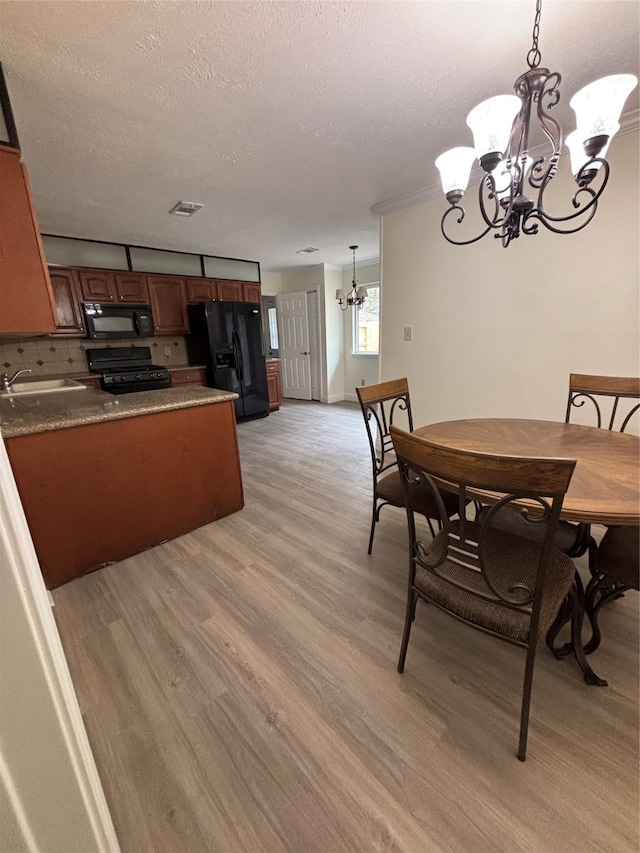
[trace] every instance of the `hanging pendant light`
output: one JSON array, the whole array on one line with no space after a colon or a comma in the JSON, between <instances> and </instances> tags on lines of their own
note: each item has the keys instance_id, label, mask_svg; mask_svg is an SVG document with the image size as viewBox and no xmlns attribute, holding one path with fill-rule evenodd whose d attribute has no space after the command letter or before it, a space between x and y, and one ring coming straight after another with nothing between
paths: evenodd
<instances>
[{"instance_id":1,"label":"hanging pendant light","mask_svg":"<svg viewBox=\"0 0 640 853\"><path fill-rule=\"evenodd\" d=\"M442 154L434 163L440 171L444 193L450 206L441 219L441 230L446 240L456 245L466 245L476 242L493 231L504 247L521 234L536 234L540 223L556 234L576 233L592 220L609 177L609 165L605 156L613 135L619 130L619 119L626 99L637 84L637 78L630 74L608 76L587 85L572 97L570 104L576 115L577 129L567 137L566 144L570 151L572 170L578 188L571 199L574 211L565 216L553 216L544 209L544 192L556 174L563 145L562 128L551 112L560 100L560 74L539 67L541 59L538 43L542 0L537 0L531 48L527 56L529 70L518 78L514 86L515 95L502 95L483 101L468 114L467 123L473 133L474 147L457 147ZM476 157L485 173L479 187L479 207L483 222L483 231L471 240L455 240L447 231L449 217L453 213L457 224L463 223L466 213L460 202L468 185L471 169ZM550 147L546 154L533 158L529 150L530 122L534 115Z\"/></svg>"},{"instance_id":2,"label":"hanging pendant light","mask_svg":"<svg viewBox=\"0 0 640 853\"><path fill-rule=\"evenodd\" d=\"M343 290L336 290L336 299L342 311L346 311L350 306L360 310L366 299L366 295L359 295L358 290L358 283L356 277L356 269L355 252L359 246L353 245L349 247L353 254L353 266L352 289L347 295L345 299Z\"/></svg>"}]
</instances>

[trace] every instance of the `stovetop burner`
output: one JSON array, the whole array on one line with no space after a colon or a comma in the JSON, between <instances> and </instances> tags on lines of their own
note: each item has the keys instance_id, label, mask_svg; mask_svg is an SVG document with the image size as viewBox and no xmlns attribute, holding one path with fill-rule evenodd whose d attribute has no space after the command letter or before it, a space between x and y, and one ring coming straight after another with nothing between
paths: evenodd
<instances>
[{"instance_id":1,"label":"stovetop burner","mask_svg":"<svg viewBox=\"0 0 640 853\"><path fill-rule=\"evenodd\" d=\"M171 381L169 373L165 367L152 364L150 347L107 347L87 350L88 369L93 373L101 374L101 388L110 393L117 394L171 387Z\"/></svg>"}]
</instances>

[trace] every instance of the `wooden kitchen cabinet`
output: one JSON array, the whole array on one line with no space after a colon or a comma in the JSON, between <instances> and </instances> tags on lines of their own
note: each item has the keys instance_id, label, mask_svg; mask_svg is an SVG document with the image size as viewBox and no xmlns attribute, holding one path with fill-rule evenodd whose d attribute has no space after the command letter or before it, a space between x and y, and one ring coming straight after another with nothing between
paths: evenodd
<instances>
[{"instance_id":1,"label":"wooden kitchen cabinet","mask_svg":"<svg viewBox=\"0 0 640 853\"><path fill-rule=\"evenodd\" d=\"M121 272L93 269L83 269L78 271L80 282L80 288L83 301L103 303L116 302L144 304L149 303L149 294L145 275L138 273Z\"/></svg>"},{"instance_id":2,"label":"wooden kitchen cabinet","mask_svg":"<svg viewBox=\"0 0 640 853\"><path fill-rule=\"evenodd\" d=\"M261 287L260 283L250 282L242 282L242 301L261 304Z\"/></svg>"},{"instance_id":3,"label":"wooden kitchen cabinet","mask_svg":"<svg viewBox=\"0 0 640 853\"><path fill-rule=\"evenodd\" d=\"M266 368L268 392L269 410L272 411L279 409L282 402L282 391L280 371L280 363L276 361L266 361Z\"/></svg>"},{"instance_id":4,"label":"wooden kitchen cabinet","mask_svg":"<svg viewBox=\"0 0 640 853\"><path fill-rule=\"evenodd\" d=\"M114 302L116 299L116 289L114 273L109 271L96 269L83 269L78 271L82 301L97 303L103 303Z\"/></svg>"},{"instance_id":5,"label":"wooden kitchen cabinet","mask_svg":"<svg viewBox=\"0 0 640 853\"><path fill-rule=\"evenodd\" d=\"M168 276L147 276L147 283L154 322L155 334L184 334L188 332L186 289L185 279Z\"/></svg>"},{"instance_id":6,"label":"wooden kitchen cabinet","mask_svg":"<svg viewBox=\"0 0 640 853\"><path fill-rule=\"evenodd\" d=\"M229 280L216 280L217 292L217 298L222 301L243 301L242 282Z\"/></svg>"},{"instance_id":7,"label":"wooden kitchen cabinet","mask_svg":"<svg viewBox=\"0 0 640 853\"><path fill-rule=\"evenodd\" d=\"M52 334L56 336L78 337L85 336L85 330L83 317L80 305L81 294L80 289L80 279L76 270L70 269L51 267L49 271L50 282L55 302L55 328Z\"/></svg>"},{"instance_id":8,"label":"wooden kitchen cabinet","mask_svg":"<svg viewBox=\"0 0 640 853\"><path fill-rule=\"evenodd\" d=\"M188 303L192 304L202 302L215 300L218 298L216 280L204 278L190 278L186 280L187 298Z\"/></svg>"},{"instance_id":9,"label":"wooden kitchen cabinet","mask_svg":"<svg viewBox=\"0 0 640 853\"><path fill-rule=\"evenodd\" d=\"M170 373L172 386L195 385L206 386L206 372L204 368L190 368L170 368Z\"/></svg>"},{"instance_id":10,"label":"wooden kitchen cabinet","mask_svg":"<svg viewBox=\"0 0 640 853\"><path fill-rule=\"evenodd\" d=\"M145 274L126 272L118 272L114 274L117 301L125 303L149 304L149 292Z\"/></svg>"},{"instance_id":11,"label":"wooden kitchen cabinet","mask_svg":"<svg viewBox=\"0 0 640 853\"><path fill-rule=\"evenodd\" d=\"M244 503L233 401L216 401L205 404L98 422L6 438L6 447L47 588L54 588L99 567L113 563L238 511Z\"/></svg>"},{"instance_id":12,"label":"wooden kitchen cabinet","mask_svg":"<svg viewBox=\"0 0 640 853\"><path fill-rule=\"evenodd\" d=\"M54 297L49 279L26 168L20 161L20 151L0 145L0 333L51 333L54 329Z\"/></svg>"}]
</instances>

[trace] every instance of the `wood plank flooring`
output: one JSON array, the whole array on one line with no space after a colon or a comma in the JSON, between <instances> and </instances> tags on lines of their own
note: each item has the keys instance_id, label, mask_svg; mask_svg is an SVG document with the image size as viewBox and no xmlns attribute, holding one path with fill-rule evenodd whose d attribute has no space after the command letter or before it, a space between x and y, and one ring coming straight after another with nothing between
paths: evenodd
<instances>
[{"instance_id":1,"label":"wood plank flooring","mask_svg":"<svg viewBox=\"0 0 640 853\"><path fill-rule=\"evenodd\" d=\"M54 590L55 614L122 850L128 853L300 853L488 851L638 851L638 596L631 592L602 613L603 642L591 663L611 685L604 689L587 686L573 660L557 661L541 647L535 676L527 762L515 759L524 652L478 633L419 603L404 675L395 672L404 612L407 564L405 516L389 507L377 528L372 557L367 556L370 504L370 464L364 426L357 406L288 402L269 418L239 425L246 507L241 512Z\"/></svg>"}]
</instances>

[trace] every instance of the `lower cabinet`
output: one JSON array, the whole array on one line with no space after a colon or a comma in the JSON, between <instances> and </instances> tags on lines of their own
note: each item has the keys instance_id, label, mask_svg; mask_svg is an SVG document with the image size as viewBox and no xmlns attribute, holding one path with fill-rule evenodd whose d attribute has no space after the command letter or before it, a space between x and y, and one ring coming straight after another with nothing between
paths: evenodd
<instances>
[{"instance_id":1,"label":"lower cabinet","mask_svg":"<svg viewBox=\"0 0 640 853\"><path fill-rule=\"evenodd\" d=\"M204 368L174 368L170 370L172 386L195 385L206 386L206 372Z\"/></svg>"},{"instance_id":2,"label":"lower cabinet","mask_svg":"<svg viewBox=\"0 0 640 853\"><path fill-rule=\"evenodd\" d=\"M86 573L182 535L241 509L244 503L233 401L226 401L171 410L160 410L144 415L104 421L4 439L46 586L51 589Z\"/></svg>"},{"instance_id":3,"label":"lower cabinet","mask_svg":"<svg viewBox=\"0 0 640 853\"><path fill-rule=\"evenodd\" d=\"M100 390L101 388L101 382L99 376L93 376L89 377L82 377L77 380L89 388Z\"/></svg>"},{"instance_id":4,"label":"lower cabinet","mask_svg":"<svg viewBox=\"0 0 640 853\"><path fill-rule=\"evenodd\" d=\"M280 370L280 363L276 361L267 361L266 366L269 406L270 411L278 410L282 402L282 392Z\"/></svg>"}]
</instances>

